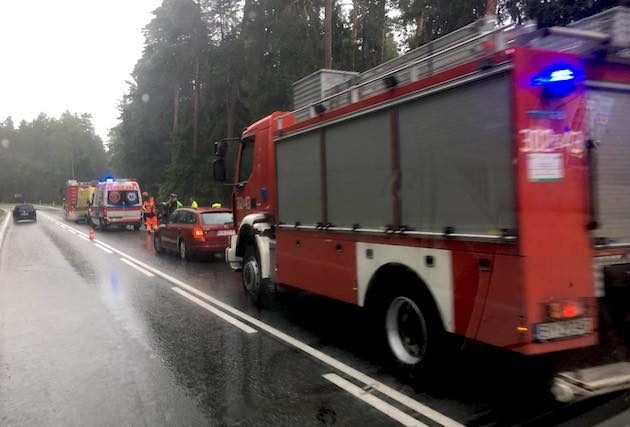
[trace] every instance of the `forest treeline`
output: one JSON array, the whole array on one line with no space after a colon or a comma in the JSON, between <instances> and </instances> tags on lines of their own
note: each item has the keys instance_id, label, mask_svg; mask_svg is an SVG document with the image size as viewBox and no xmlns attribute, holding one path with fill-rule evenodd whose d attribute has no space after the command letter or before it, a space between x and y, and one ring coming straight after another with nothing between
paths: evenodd
<instances>
[{"instance_id":1,"label":"forest treeline","mask_svg":"<svg viewBox=\"0 0 630 427\"><path fill-rule=\"evenodd\" d=\"M11 123L0 124L0 137L9 132L13 152L8 157L0 146L0 191L11 192L11 183L29 171L40 171L57 185L61 176L70 177L67 155L54 166L50 157L27 160L32 147L44 147L31 152L36 156L66 150L69 143L48 142L41 129L55 128L71 119L83 124L83 142L72 149L74 159L94 150L95 158L76 171L75 175L111 168L118 176L137 178L146 190L163 198L170 192L178 192L181 198L195 197L204 202L225 198L226 188L212 180L213 141L238 137L244 126L274 111L292 109L292 83L324 66L325 6L331 4L332 68L351 71L364 71L407 50L448 33L485 15L490 6L502 22L520 22L535 18L543 26L567 23L617 5L630 5L630 0L437 0L164 0L144 29L145 47L131 75L119 106L120 122L109 133L108 166L101 163L106 157L87 117L64 114L60 119L40 117L15 129ZM36 132L42 133L41 142L33 142ZM47 184L32 194L43 194Z\"/></svg>"},{"instance_id":2,"label":"forest treeline","mask_svg":"<svg viewBox=\"0 0 630 427\"><path fill-rule=\"evenodd\" d=\"M22 121L16 126L10 117L0 123L0 201L10 202L17 201L44 202L61 201L63 189L67 180L74 178L80 180L94 180L107 174L108 164L108 157L101 138L95 133L90 114L79 115L65 112L58 118L52 118L42 114L30 122Z\"/></svg>"}]
</instances>

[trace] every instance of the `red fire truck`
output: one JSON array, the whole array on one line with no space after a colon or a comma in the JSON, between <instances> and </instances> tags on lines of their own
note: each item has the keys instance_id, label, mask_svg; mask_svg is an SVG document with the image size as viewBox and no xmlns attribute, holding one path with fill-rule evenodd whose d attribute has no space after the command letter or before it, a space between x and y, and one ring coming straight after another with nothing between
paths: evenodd
<instances>
[{"instance_id":1,"label":"red fire truck","mask_svg":"<svg viewBox=\"0 0 630 427\"><path fill-rule=\"evenodd\" d=\"M271 114L246 128L240 141L234 183L233 208L238 231L225 251L228 264L242 273L243 285L254 299L272 282L316 293L373 310L393 358L402 365L417 369L435 357L442 333L450 333L531 356L598 344L602 305L611 305L605 322L628 320L630 258L630 10L617 8L567 27L538 30L532 25L497 29L487 18L362 74L323 70L294 85L296 111ZM622 363L557 374L552 391L560 401L628 386L630 364ZM225 179L224 144L216 143L215 179Z\"/></svg>"},{"instance_id":2,"label":"red fire truck","mask_svg":"<svg viewBox=\"0 0 630 427\"><path fill-rule=\"evenodd\" d=\"M87 219L89 205L94 194L95 182L80 182L76 180L68 180L66 184L64 204L64 215L66 220L78 222Z\"/></svg>"}]
</instances>

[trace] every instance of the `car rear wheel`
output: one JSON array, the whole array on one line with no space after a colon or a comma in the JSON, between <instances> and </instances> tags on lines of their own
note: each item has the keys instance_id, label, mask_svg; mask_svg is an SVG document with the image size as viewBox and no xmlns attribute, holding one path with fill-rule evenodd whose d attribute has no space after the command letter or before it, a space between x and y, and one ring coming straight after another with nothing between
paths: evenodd
<instances>
[{"instance_id":1,"label":"car rear wheel","mask_svg":"<svg viewBox=\"0 0 630 427\"><path fill-rule=\"evenodd\" d=\"M157 234L154 234L153 241L154 248L156 253L158 254L162 254L163 253L163 249L161 244L160 239Z\"/></svg>"},{"instance_id":2,"label":"car rear wheel","mask_svg":"<svg viewBox=\"0 0 630 427\"><path fill-rule=\"evenodd\" d=\"M189 261L190 259L190 255L186 244L185 241L180 239L178 246L178 252L179 258L183 261Z\"/></svg>"}]
</instances>

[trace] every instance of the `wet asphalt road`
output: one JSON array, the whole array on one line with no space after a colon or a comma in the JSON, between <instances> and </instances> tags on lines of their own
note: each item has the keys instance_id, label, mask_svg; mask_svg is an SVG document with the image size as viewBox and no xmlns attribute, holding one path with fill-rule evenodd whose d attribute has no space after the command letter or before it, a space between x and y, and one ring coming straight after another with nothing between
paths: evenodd
<instances>
[{"instance_id":1,"label":"wet asphalt road","mask_svg":"<svg viewBox=\"0 0 630 427\"><path fill-rule=\"evenodd\" d=\"M446 360L448 368L432 379L411 379L389 368L382 362L362 311L317 296L280 289L264 300L263 308L253 307L242 290L239 275L231 272L221 260L184 263L171 256L158 256L153 251L151 237L144 232L112 231L98 233L97 240L109 245L99 247L58 224L63 221L60 210L40 209L38 223L10 224L0 254L0 425L268 425L272 426L319 425L398 425L411 417L426 425L462 424L471 425L593 425L608 420L608 425L630 425L630 393L618 393L571 405L557 405L546 394L548 361L528 359L469 344ZM426 406L403 404L390 395L368 387L354 376L331 365L339 361ZM240 327L218 316L229 313L212 302L207 310L197 290L264 323L259 325L246 320ZM327 363L267 331L270 326L328 355L333 362ZM326 374L334 374L351 386L363 388L359 398L327 379ZM139 267L139 261L184 284L183 288L160 274ZM87 233L85 225L67 224L74 229ZM377 398L376 408L366 401L365 395ZM128 255L126 264L113 248ZM441 418L425 408L436 410Z\"/></svg>"}]
</instances>

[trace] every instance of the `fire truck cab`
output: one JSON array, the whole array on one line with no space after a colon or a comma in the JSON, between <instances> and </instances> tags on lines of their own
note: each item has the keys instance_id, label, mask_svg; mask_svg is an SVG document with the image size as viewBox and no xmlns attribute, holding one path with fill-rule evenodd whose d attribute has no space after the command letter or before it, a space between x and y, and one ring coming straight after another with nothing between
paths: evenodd
<instances>
[{"instance_id":1,"label":"fire truck cab","mask_svg":"<svg viewBox=\"0 0 630 427\"><path fill-rule=\"evenodd\" d=\"M238 230L225 253L231 267L242 272L243 286L255 301L272 281L371 309L376 315L383 339L396 363L416 370L439 356L440 335L448 332L529 356L597 345L604 307L613 307L609 317L627 331L628 302L617 298L630 292L630 140L630 60L630 9L616 8L565 28L536 29L532 26L501 28L484 19L362 74L348 73L342 81L323 70L294 85L296 111L275 113L249 126L242 134L234 179L233 210ZM562 401L630 386L630 363L622 362L557 374L552 392Z\"/></svg>"}]
</instances>

